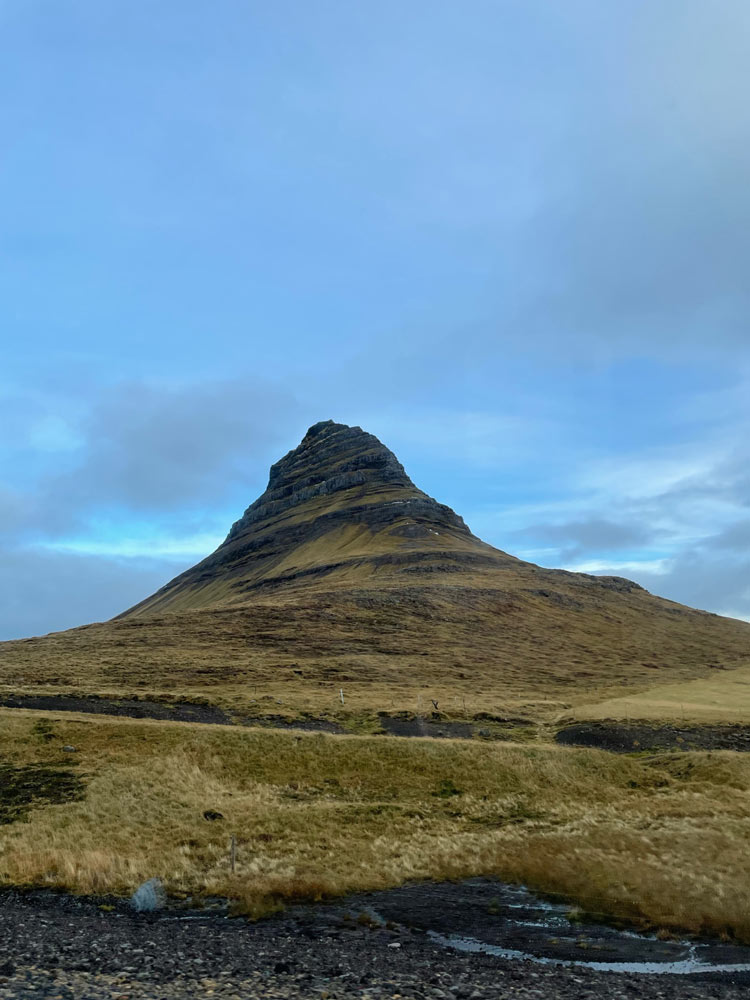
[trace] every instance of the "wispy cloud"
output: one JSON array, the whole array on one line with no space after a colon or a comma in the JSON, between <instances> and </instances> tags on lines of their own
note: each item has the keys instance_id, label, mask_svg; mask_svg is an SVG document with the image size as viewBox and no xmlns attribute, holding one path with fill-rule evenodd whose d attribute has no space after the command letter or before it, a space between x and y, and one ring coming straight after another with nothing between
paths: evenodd
<instances>
[{"instance_id":1,"label":"wispy cloud","mask_svg":"<svg viewBox=\"0 0 750 1000\"><path fill-rule=\"evenodd\" d=\"M643 574L662 576L670 572L671 564L669 559L643 560L626 560L620 561L616 560L594 560L560 566L560 568L575 572L604 575Z\"/></svg>"},{"instance_id":2,"label":"wispy cloud","mask_svg":"<svg viewBox=\"0 0 750 1000\"><path fill-rule=\"evenodd\" d=\"M211 553L224 539L225 535L206 534L194 536L182 536L175 538L157 537L149 538L122 538L105 541L98 541L94 539L73 539L50 542L38 547L54 552L122 559L144 559L177 560L181 562L187 559L200 559Z\"/></svg>"}]
</instances>

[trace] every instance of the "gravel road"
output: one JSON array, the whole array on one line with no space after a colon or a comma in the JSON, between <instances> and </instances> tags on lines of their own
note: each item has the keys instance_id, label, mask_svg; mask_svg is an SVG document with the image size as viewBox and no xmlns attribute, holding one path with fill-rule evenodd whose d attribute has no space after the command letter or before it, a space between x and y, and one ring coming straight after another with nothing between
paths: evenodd
<instances>
[{"instance_id":1,"label":"gravel road","mask_svg":"<svg viewBox=\"0 0 750 1000\"><path fill-rule=\"evenodd\" d=\"M319 998L323 1000L354 998L426 998L438 1000L479 1000L485 998L564 1000L575 998L694 1000L747 998L750 981L746 975L650 976L607 973L576 967L547 967L485 955L460 953L437 945L424 933L399 928L374 927L349 914L342 905L313 907L257 923L211 915L135 914L123 905L102 910L95 900L78 900L64 896L7 892L0 894L0 998L102 998L126 1000L180 998Z\"/></svg>"}]
</instances>

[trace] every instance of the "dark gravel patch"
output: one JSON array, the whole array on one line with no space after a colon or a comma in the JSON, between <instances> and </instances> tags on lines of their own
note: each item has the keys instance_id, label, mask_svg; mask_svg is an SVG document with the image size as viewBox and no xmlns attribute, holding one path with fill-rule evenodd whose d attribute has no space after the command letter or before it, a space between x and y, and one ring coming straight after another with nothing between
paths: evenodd
<instances>
[{"instance_id":1,"label":"dark gravel patch","mask_svg":"<svg viewBox=\"0 0 750 1000\"><path fill-rule=\"evenodd\" d=\"M84 781L71 769L51 767L37 764L16 766L0 762L0 824L12 823L23 818L33 806L41 804L58 804L82 798L85 790Z\"/></svg>"},{"instance_id":2,"label":"dark gravel patch","mask_svg":"<svg viewBox=\"0 0 750 1000\"><path fill-rule=\"evenodd\" d=\"M281 715L265 715L258 717L247 717L242 720L242 725L289 730L299 730L311 732L325 732L339 734L347 732L342 726L333 721L311 717L291 720Z\"/></svg>"},{"instance_id":3,"label":"dark gravel patch","mask_svg":"<svg viewBox=\"0 0 750 1000\"><path fill-rule=\"evenodd\" d=\"M0 695L0 707L65 712L74 712L157 720L269 728L358 735L338 722L310 716L293 719L277 714L235 717L212 705L183 702L170 703L145 699L110 699L94 695ZM406 737L509 740L527 736L528 720L502 719L487 715L470 722L446 720L436 713L431 716L414 716L406 712L393 714L383 712L378 715L380 729L384 734Z\"/></svg>"},{"instance_id":4,"label":"dark gravel patch","mask_svg":"<svg viewBox=\"0 0 750 1000\"><path fill-rule=\"evenodd\" d=\"M438 718L420 717L409 717L405 715L390 715L386 713L379 713L380 726L389 735L412 737L452 738L471 739L474 734L474 728L470 723L449 721Z\"/></svg>"},{"instance_id":5,"label":"dark gravel patch","mask_svg":"<svg viewBox=\"0 0 750 1000\"><path fill-rule=\"evenodd\" d=\"M144 699L109 699L95 695L85 696L59 695L0 695L0 706L4 707L63 712L77 712L102 715L208 724L258 726L274 728L340 733L346 731L335 722L315 718L290 720L280 715L267 715L237 720L218 707L205 704L182 702L169 703Z\"/></svg>"},{"instance_id":6,"label":"dark gravel patch","mask_svg":"<svg viewBox=\"0 0 750 1000\"><path fill-rule=\"evenodd\" d=\"M527 740L535 735L535 727L526 719L503 718L485 713L481 713L468 721L453 721L445 718L438 711L424 716L402 712L390 714L382 711L378 716L381 730L390 735L406 737L501 740Z\"/></svg>"},{"instance_id":7,"label":"dark gravel patch","mask_svg":"<svg viewBox=\"0 0 750 1000\"><path fill-rule=\"evenodd\" d=\"M120 902L111 909L101 909L102 901L77 899L45 893L0 892L0 997L120 998L263 997L377 998L382 997L434 998L438 1000L473 1000L503 998L565 1000L606 996L611 1000L662 998L666 1000L736 1000L747 997L748 980L740 976L719 975L698 980L692 977L623 975L575 967L547 967L480 954L464 954L440 947L418 928L394 923L385 926L357 918L357 908L367 899L383 904L383 894L337 904L297 909L280 917L255 923L196 912L136 915Z\"/></svg>"},{"instance_id":8,"label":"dark gravel patch","mask_svg":"<svg viewBox=\"0 0 750 1000\"><path fill-rule=\"evenodd\" d=\"M214 706L182 702L172 703L135 699L109 699L93 695L87 696L57 695L5 695L0 697L0 706L4 707L94 714L211 724L232 724L232 719L222 710Z\"/></svg>"},{"instance_id":9,"label":"dark gravel patch","mask_svg":"<svg viewBox=\"0 0 750 1000\"><path fill-rule=\"evenodd\" d=\"M572 724L559 730L555 737L557 744L599 748L615 752L634 752L648 750L731 750L745 752L750 752L750 727L739 725L682 726L633 722L596 721Z\"/></svg>"}]
</instances>

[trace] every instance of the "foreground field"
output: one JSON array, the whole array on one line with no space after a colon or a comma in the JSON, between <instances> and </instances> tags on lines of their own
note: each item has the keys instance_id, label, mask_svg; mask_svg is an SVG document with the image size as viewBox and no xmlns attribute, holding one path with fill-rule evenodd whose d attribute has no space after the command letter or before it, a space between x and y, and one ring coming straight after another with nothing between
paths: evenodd
<instances>
[{"instance_id":1,"label":"foreground field","mask_svg":"<svg viewBox=\"0 0 750 1000\"><path fill-rule=\"evenodd\" d=\"M0 712L0 878L5 883L61 886L75 891L127 893L148 877L161 876L172 893L227 894L241 911L260 915L289 902L399 884L408 880L490 874L565 895L588 910L668 928L721 933L750 942L750 860L746 848L750 801L750 760L731 753L692 753L635 758L564 747L321 735L89 717L59 719L53 713ZM230 869L230 836L238 838L236 871Z\"/></svg>"}]
</instances>

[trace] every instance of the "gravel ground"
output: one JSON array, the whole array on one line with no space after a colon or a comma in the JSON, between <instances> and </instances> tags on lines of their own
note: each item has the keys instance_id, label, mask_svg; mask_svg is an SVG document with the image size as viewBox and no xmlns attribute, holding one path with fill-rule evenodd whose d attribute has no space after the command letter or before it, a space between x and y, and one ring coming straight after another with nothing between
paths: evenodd
<instances>
[{"instance_id":1,"label":"gravel ground","mask_svg":"<svg viewBox=\"0 0 750 1000\"><path fill-rule=\"evenodd\" d=\"M750 752L750 727L739 724L713 725L682 725L641 722L607 722L593 721L568 725L558 731L555 738L559 744L586 747L594 747L618 753L629 753L640 750L662 751L667 750L685 751L692 750L731 750L739 752Z\"/></svg>"},{"instance_id":2,"label":"gravel ground","mask_svg":"<svg viewBox=\"0 0 750 1000\"><path fill-rule=\"evenodd\" d=\"M478 1000L488 998L564 1000L571 998L698 1000L748 997L750 978L722 975L696 977L623 975L573 967L548 967L444 949L420 932L371 926L346 917L343 907L316 907L257 923L214 916L137 915L120 905L104 911L96 901L9 892L0 895L0 998L103 998L125 1000L173 998L329 998L434 998L438 1000Z\"/></svg>"}]
</instances>

